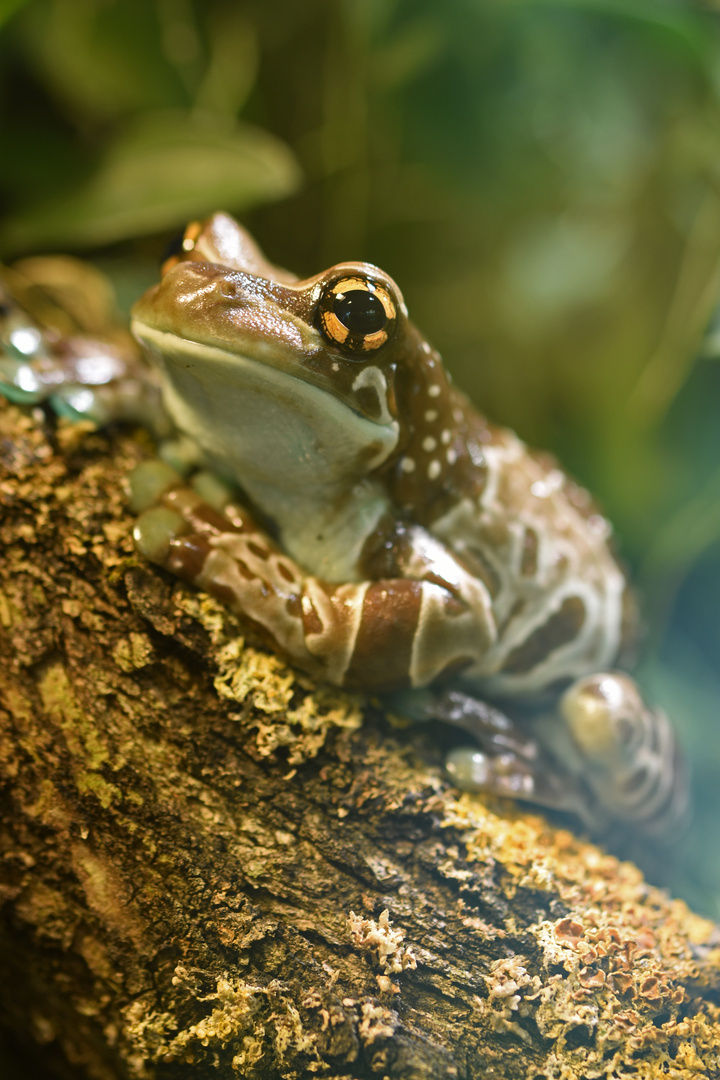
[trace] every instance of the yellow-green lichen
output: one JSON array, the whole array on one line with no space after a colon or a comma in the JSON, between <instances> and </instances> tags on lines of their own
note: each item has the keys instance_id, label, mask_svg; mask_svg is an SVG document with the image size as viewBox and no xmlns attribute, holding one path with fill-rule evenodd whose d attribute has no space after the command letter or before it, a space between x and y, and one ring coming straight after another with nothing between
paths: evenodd
<instances>
[{"instance_id":1,"label":"yellow-green lichen","mask_svg":"<svg viewBox=\"0 0 720 1080\"><path fill-rule=\"evenodd\" d=\"M154 660L154 651L152 643L147 634L139 632L131 632L127 638L120 639L113 650L113 658L118 667L126 673L148 666Z\"/></svg>"},{"instance_id":2,"label":"yellow-green lichen","mask_svg":"<svg viewBox=\"0 0 720 1080\"><path fill-rule=\"evenodd\" d=\"M81 758L90 770L97 770L108 760L109 754L99 735L98 725L82 710L75 697L72 684L61 662L52 662L45 667L38 682L38 687L41 697L43 710L52 721L58 724L63 731L73 758Z\"/></svg>"},{"instance_id":3,"label":"yellow-green lichen","mask_svg":"<svg viewBox=\"0 0 720 1080\"><path fill-rule=\"evenodd\" d=\"M215 989L209 993L201 993L192 974L180 964L176 970L173 984L183 996L212 1007L208 1014L184 1028L179 1028L170 1013L147 1012L139 1001L125 1010L125 1034L132 1046L130 1060L136 1064L135 1074L139 1077L152 1074L147 1068L149 1062L161 1060L166 1063L176 1060L191 1065L214 1060L218 1052L231 1061L233 1071L241 1078L247 1069L272 1052L279 1062L302 1053L309 1059L309 1071L320 1062L314 1032L306 1030L298 1009L277 983L263 987L226 975L216 980Z\"/></svg>"},{"instance_id":4,"label":"yellow-green lichen","mask_svg":"<svg viewBox=\"0 0 720 1080\"><path fill-rule=\"evenodd\" d=\"M76 785L81 794L94 796L105 809L123 797L119 787L104 778L100 770L110 763L110 751L101 737L102 727L82 709L75 695L71 681L63 665L57 660L46 665L37 682L43 710L47 717L62 730L71 757L75 765Z\"/></svg>"},{"instance_id":5,"label":"yellow-green lichen","mask_svg":"<svg viewBox=\"0 0 720 1080\"><path fill-rule=\"evenodd\" d=\"M108 782L99 772L86 771L77 773L76 780L77 787L80 794L91 794L95 796L103 808L107 810L114 802L123 799L123 793L118 786Z\"/></svg>"},{"instance_id":6,"label":"yellow-green lichen","mask_svg":"<svg viewBox=\"0 0 720 1080\"><path fill-rule=\"evenodd\" d=\"M362 698L323 684L317 684L292 668L275 653L252 647L245 642L235 621L223 607L209 597L191 593L184 589L175 594L178 605L202 624L211 636L213 658L219 670L213 682L220 698L246 706L246 711L235 717L254 729L255 750L261 757L269 757L280 748L286 748L290 765L296 766L317 755L333 729L356 730L362 723Z\"/></svg>"},{"instance_id":7,"label":"yellow-green lichen","mask_svg":"<svg viewBox=\"0 0 720 1080\"><path fill-rule=\"evenodd\" d=\"M540 818L517 810L499 816L478 796L464 795L448 805L444 823L461 829L467 863L497 861L505 871L504 891L510 900L522 889L551 890L570 912L555 923L543 919L527 927L543 958L542 973L529 976L524 958L518 955L494 963L485 979L489 993L476 1001L477 1022L493 1032L511 1034L529 1045L535 1028L554 1045L542 1073L554 1080L618 1080L627 1076L688 1080L698 1074L713 1075L720 1065L720 1027L717 1008L709 1002L688 1000L688 985L720 986L716 927L691 913L684 904L647 885L638 869L561 830L555 830ZM700 968L693 947L697 945L710 946ZM464 869L445 867L446 875L459 877ZM529 1065L528 1080L534 1080L538 1070Z\"/></svg>"}]
</instances>

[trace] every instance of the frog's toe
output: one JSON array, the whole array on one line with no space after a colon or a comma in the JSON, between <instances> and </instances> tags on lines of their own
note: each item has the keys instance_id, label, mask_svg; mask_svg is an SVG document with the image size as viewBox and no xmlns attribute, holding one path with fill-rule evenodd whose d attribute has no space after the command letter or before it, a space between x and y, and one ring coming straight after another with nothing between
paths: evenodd
<instances>
[{"instance_id":1,"label":"frog's toe","mask_svg":"<svg viewBox=\"0 0 720 1080\"><path fill-rule=\"evenodd\" d=\"M463 790L480 792L535 801L535 784L532 774L521 760L509 753L493 757L473 747L460 747L454 749L449 753L445 763L446 770L456 786Z\"/></svg>"},{"instance_id":2,"label":"frog's toe","mask_svg":"<svg viewBox=\"0 0 720 1080\"><path fill-rule=\"evenodd\" d=\"M201 452L196 442L187 436L177 434L170 438L162 439L159 443L157 452L160 459L170 466L183 476L187 476L198 467L201 460Z\"/></svg>"},{"instance_id":3,"label":"frog's toe","mask_svg":"<svg viewBox=\"0 0 720 1080\"><path fill-rule=\"evenodd\" d=\"M475 747L460 747L452 750L445 761L446 769L454 784L462 790L476 792L526 801L546 808L576 814L587 824L590 817L590 810L586 796L574 778L554 769L549 761L541 756L534 763L514 753L487 754Z\"/></svg>"},{"instance_id":4,"label":"frog's toe","mask_svg":"<svg viewBox=\"0 0 720 1080\"><path fill-rule=\"evenodd\" d=\"M233 486L227 483L220 477L208 470L200 470L193 475L190 482L192 488L202 499L208 505L214 510L223 511L235 497L237 493Z\"/></svg>"},{"instance_id":5,"label":"frog's toe","mask_svg":"<svg viewBox=\"0 0 720 1080\"><path fill-rule=\"evenodd\" d=\"M133 538L137 551L150 561L163 565L167 564L173 542L178 540L184 534L189 532L189 526L180 513L163 506L153 506L139 515L133 530Z\"/></svg>"},{"instance_id":6,"label":"frog's toe","mask_svg":"<svg viewBox=\"0 0 720 1080\"><path fill-rule=\"evenodd\" d=\"M130 496L129 501L130 509L136 513L141 513L156 505L166 493L185 484L182 475L164 461L154 459L143 462L134 468L129 477Z\"/></svg>"}]
</instances>

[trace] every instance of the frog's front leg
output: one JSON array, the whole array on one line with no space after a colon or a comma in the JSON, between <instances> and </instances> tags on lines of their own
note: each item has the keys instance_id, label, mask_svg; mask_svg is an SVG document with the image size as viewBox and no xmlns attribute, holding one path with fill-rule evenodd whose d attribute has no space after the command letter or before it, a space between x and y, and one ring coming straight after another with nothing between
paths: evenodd
<instances>
[{"instance_id":1,"label":"frog's front leg","mask_svg":"<svg viewBox=\"0 0 720 1080\"><path fill-rule=\"evenodd\" d=\"M545 806L575 813L590 827L599 830L614 822L624 822L646 835L665 840L678 834L688 818L687 775L674 734L664 712L648 708L632 678L622 673L600 673L579 679L566 690L556 710L537 716L533 724L535 755L529 754L517 737L494 754L487 738L488 706L464 694L451 691L440 696L431 714L471 731L481 747L462 747L450 753L447 764L449 773L461 788L526 799ZM513 722L499 713L510 727L502 732L502 739L508 741Z\"/></svg>"},{"instance_id":2,"label":"frog's front leg","mask_svg":"<svg viewBox=\"0 0 720 1080\"><path fill-rule=\"evenodd\" d=\"M410 685L424 685L433 677L473 662L490 632L484 629L485 598L474 582L455 582L449 564L443 579L434 571L432 580L415 577L392 576L346 583L330 583L307 573L258 527L246 510L230 502L221 509L211 506L167 466L149 462L132 476L134 509L141 510L135 529L136 546L146 557L207 592L264 630L283 653L316 676L346 688L382 691Z\"/></svg>"}]
</instances>

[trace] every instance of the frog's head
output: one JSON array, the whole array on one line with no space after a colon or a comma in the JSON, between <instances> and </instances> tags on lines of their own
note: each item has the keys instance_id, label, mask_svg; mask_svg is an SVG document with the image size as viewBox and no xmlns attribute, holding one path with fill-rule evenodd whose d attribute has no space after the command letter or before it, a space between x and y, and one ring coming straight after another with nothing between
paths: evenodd
<instances>
[{"instance_id":1,"label":"frog's head","mask_svg":"<svg viewBox=\"0 0 720 1080\"><path fill-rule=\"evenodd\" d=\"M344 487L383 466L398 449L402 422L395 393L396 373L420 347L420 338L408 320L401 293L390 277L369 263L345 262L304 281L269 264L243 229L229 216L218 213L203 225L189 225L176 252L164 262L162 280L142 297L133 310L133 331L164 374L167 406L179 428L197 441L209 457L238 478L279 486Z\"/></svg>"}]
</instances>

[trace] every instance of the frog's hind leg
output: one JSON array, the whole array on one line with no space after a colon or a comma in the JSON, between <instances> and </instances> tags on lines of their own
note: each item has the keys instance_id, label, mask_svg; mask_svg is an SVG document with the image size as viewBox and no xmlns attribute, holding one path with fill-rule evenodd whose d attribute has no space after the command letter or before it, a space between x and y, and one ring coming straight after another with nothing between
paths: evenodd
<instances>
[{"instance_id":1,"label":"frog's hind leg","mask_svg":"<svg viewBox=\"0 0 720 1080\"><path fill-rule=\"evenodd\" d=\"M550 808L572 812L596 833L620 822L646 836L666 843L681 833L689 817L687 773L671 726L663 711L648 708L632 678L622 673L601 673L576 680L563 695L556 710L532 718L533 738L528 738L517 724L503 713L459 691L425 692L425 717L448 721L471 733L479 745L452 750L446 762L448 773L460 788L526 800Z\"/></svg>"},{"instance_id":2,"label":"frog's hind leg","mask_svg":"<svg viewBox=\"0 0 720 1080\"><path fill-rule=\"evenodd\" d=\"M551 809L573 813L587 821L587 795L575 777L564 772L549 755L539 739L529 736L522 726L499 709L478 698L457 689L427 689L401 692L388 697L386 702L390 708L416 720L438 720L463 729L475 739L476 745L458 747L449 752L445 767L452 781L462 789L518 799Z\"/></svg>"}]
</instances>

